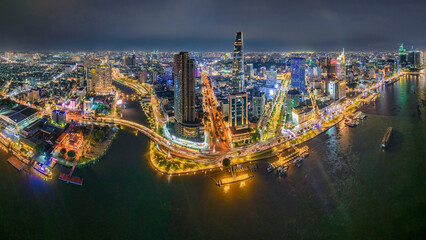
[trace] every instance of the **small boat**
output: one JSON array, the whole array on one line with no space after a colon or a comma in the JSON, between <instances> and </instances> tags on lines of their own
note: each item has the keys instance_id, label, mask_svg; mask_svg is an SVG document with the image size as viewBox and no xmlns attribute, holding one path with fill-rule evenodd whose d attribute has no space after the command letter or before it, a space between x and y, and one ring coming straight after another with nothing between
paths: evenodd
<instances>
[{"instance_id":1,"label":"small boat","mask_svg":"<svg viewBox=\"0 0 426 240\"><path fill-rule=\"evenodd\" d=\"M289 167L290 166L283 166L276 171L278 171L278 175L283 177L287 176L288 171Z\"/></svg>"},{"instance_id":2,"label":"small boat","mask_svg":"<svg viewBox=\"0 0 426 240\"><path fill-rule=\"evenodd\" d=\"M350 127L355 127L356 125L355 121L351 121L347 123L345 123L345 124Z\"/></svg>"},{"instance_id":3,"label":"small boat","mask_svg":"<svg viewBox=\"0 0 426 240\"><path fill-rule=\"evenodd\" d=\"M33 168L42 174L49 177L50 175L51 177L52 173L50 169L46 166L43 164L39 162L37 162L34 166Z\"/></svg>"},{"instance_id":4,"label":"small boat","mask_svg":"<svg viewBox=\"0 0 426 240\"><path fill-rule=\"evenodd\" d=\"M269 163L268 162L267 171L268 173L272 172L274 170L273 166Z\"/></svg>"},{"instance_id":5,"label":"small boat","mask_svg":"<svg viewBox=\"0 0 426 240\"><path fill-rule=\"evenodd\" d=\"M293 161L294 166L299 167L301 167L303 164L303 160L300 158L296 159Z\"/></svg>"},{"instance_id":6,"label":"small boat","mask_svg":"<svg viewBox=\"0 0 426 240\"><path fill-rule=\"evenodd\" d=\"M382 140L381 146L383 147L381 148L385 148L388 144L390 140L392 133L392 127L388 127L386 132Z\"/></svg>"}]
</instances>

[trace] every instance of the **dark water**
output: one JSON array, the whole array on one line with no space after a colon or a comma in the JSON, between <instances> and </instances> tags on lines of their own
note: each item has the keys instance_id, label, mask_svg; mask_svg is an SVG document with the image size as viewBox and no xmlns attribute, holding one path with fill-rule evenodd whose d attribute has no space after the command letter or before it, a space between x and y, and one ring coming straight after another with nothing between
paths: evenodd
<instances>
[{"instance_id":1,"label":"dark water","mask_svg":"<svg viewBox=\"0 0 426 240\"><path fill-rule=\"evenodd\" d=\"M7 239L329 239L390 239L425 238L426 232L426 84L424 79L409 78L384 88L380 99L374 104L364 107L368 117L355 129L339 125L308 143L311 154L300 169L291 168L288 178L282 179L266 173L263 164L259 163L260 171L242 187L232 184L227 194L204 175L168 178L154 171L147 161L148 141L146 137L122 130L106 156L96 164L86 168L76 170L75 174L84 178L84 187L65 184L58 180L47 182L19 173L4 160L7 156L1 152L0 171L0 239ZM378 146L388 126L392 126L395 130L388 148L384 151ZM137 105L131 102L125 113L126 117L144 120L143 114L136 113Z\"/></svg>"}]
</instances>

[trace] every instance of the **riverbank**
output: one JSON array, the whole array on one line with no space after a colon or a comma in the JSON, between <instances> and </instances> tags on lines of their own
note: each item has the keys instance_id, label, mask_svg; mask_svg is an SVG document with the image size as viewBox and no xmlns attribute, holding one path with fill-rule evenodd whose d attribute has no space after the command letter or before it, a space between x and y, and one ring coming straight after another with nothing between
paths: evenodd
<instances>
[{"instance_id":1,"label":"riverbank","mask_svg":"<svg viewBox=\"0 0 426 240\"><path fill-rule=\"evenodd\" d=\"M360 100L349 106L341 113L325 122L318 131L317 127L295 139L289 140L271 147L267 149L257 153L231 158L231 164L242 164L273 158L280 150L291 147L296 147L307 142L324 133L344 120L346 116L350 115L358 110L363 101ZM201 173L205 173L206 171L221 170L223 169L222 163L216 160L213 165L197 166L193 169L189 170L184 168L180 168L178 161L172 159L176 157L167 156L163 153L162 157L157 156L158 149L152 144L150 150L150 163L155 169L163 174L170 175L187 175ZM369 102L376 98L372 98ZM191 160L187 160L187 162L191 162ZM375 96L377 94L371 94ZM157 158L163 158L160 160ZM198 162L192 161L194 163Z\"/></svg>"},{"instance_id":2,"label":"riverbank","mask_svg":"<svg viewBox=\"0 0 426 240\"><path fill-rule=\"evenodd\" d=\"M76 167L81 167L88 166L95 163L96 162L102 158L108 151L117 135L120 129L113 127L108 134L108 135L105 140L100 143L89 143L89 140L86 140L84 144L93 144L93 146L91 146L91 152L86 153L86 155L82 156L77 160L77 164ZM75 161L69 161L64 158L61 156L56 152L54 156L57 159L57 163L67 167L72 167L74 162Z\"/></svg>"}]
</instances>

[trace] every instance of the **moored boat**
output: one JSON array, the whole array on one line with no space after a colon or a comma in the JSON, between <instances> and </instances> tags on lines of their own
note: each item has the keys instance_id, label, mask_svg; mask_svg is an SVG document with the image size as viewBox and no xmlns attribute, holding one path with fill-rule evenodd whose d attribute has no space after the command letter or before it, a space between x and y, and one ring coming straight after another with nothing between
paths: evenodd
<instances>
[{"instance_id":1,"label":"moored boat","mask_svg":"<svg viewBox=\"0 0 426 240\"><path fill-rule=\"evenodd\" d=\"M388 127L386 132L382 140L381 146L384 148L387 146L390 140L392 133L392 127Z\"/></svg>"}]
</instances>

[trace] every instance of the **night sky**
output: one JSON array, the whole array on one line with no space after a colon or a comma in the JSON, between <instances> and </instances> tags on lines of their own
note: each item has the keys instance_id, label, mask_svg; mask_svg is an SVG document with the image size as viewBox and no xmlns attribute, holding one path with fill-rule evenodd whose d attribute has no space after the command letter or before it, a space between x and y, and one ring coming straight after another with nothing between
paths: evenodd
<instances>
[{"instance_id":1,"label":"night sky","mask_svg":"<svg viewBox=\"0 0 426 240\"><path fill-rule=\"evenodd\" d=\"M415 49L426 49L426 0L353 0L349 1L339 0L300 0L296 1L276 0L247 0L243 1L221 0L157 0L153 1L135 0L1 0L0 5L0 50L150 50L231 51L236 31L243 31L246 51L275 51L311 50L322 51L339 50L344 47L348 50L396 50L399 43L404 42L409 50L413 44Z\"/></svg>"}]
</instances>

